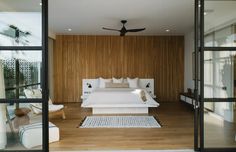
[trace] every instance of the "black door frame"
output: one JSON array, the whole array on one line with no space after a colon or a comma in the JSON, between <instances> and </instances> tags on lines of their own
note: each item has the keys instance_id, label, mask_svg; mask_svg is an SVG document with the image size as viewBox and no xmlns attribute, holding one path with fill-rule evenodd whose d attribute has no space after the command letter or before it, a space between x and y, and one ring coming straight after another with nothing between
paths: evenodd
<instances>
[{"instance_id":1,"label":"black door frame","mask_svg":"<svg viewBox=\"0 0 236 152\"><path fill-rule=\"evenodd\" d=\"M236 148L205 148L204 141L204 102L214 102L212 103L219 102L236 102L235 98L219 99L221 98L204 98L204 51L236 51L236 47L205 47L204 44L204 8L204 4L206 0L195 0L195 44L194 42L195 48L195 68L194 93L196 102L195 107L194 128L194 147L195 151L208 152L235 152ZM199 88L199 74L200 73L200 91ZM199 56L200 58L200 64L199 61ZM199 70L199 65L200 67L200 72ZM213 1L215 0L210 0Z\"/></svg>"},{"instance_id":2,"label":"black door frame","mask_svg":"<svg viewBox=\"0 0 236 152\"><path fill-rule=\"evenodd\" d=\"M29 51L33 50L42 51L42 64L41 83L42 95L42 99L0 99L0 104L3 103L42 103L43 108L42 113L42 122L43 126L42 128L43 132L42 136L43 136L42 140L43 145L42 146L42 150L16 150L19 152L48 152L49 150L49 145L48 140L49 142L48 119L48 101L49 97L48 92L49 94L48 83L48 0L41 0L42 6L41 5L42 11L41 9L42 17L42 45L40 46L0 46L0 51L9 50L7 51L18 50L22 50Z\"/></svg>"}]
</instances>

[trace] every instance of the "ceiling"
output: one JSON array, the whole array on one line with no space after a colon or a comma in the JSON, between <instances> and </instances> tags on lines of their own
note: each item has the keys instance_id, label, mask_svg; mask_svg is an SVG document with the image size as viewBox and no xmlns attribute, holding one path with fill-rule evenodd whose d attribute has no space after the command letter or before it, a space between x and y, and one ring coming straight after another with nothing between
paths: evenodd
<instances>
[{"instance_id":1,"label":"ceiling","mask_svg":"<svg viewBox=\"0 0 236 152\"><path fill-rule=\"evenodd\" d=\"M93 35L120 35L116 32L102 30L102 27L106 27L110 28L121 29L122 25L119 20L125 19L128 20L126 27L129 28L141 28L145 27L147 30L133 34L144 35L157 35L162 34L181 35L193 29L194 25L194 0L49 0L49 30L55 33L60 34L70 34ZM171 32L165 32L168 28ZM69 27L73 31L68 31ZM129 32L128 35L132 35Z\"/></svg>"},{"instance_id":2,"label":"ceiling","mask_svg":"<svg viewBox=\"0 0 236 152\"><path fill-rule=\"evenodd\" d=\"M145 31L133 33L139 35L181 35L193 30L194 24L194 0L49 0L49 29L50 33L61 34L102 35L120 35L116 32L102 30L102 27L121 29L122 25L119 21L123 19L129 20L125 27L130 28L141 28L146 27ZM41 0L0 0L0 14L6 18L1 17L0 22L6 24L14 24L13 20L18 23L21 22L25 27L35 27L40 20L37 22L32 23L33 20L27 16L27 12L33 14L32 12L38 13L40 15L41 8L40 4ZM227 24L236 23L236 1L229 0L227 1L205 1L205 11L208 11L205 17L205 31L211 31L226 25ZM19 12L26 13L25 17L19 17L12 15L14 17L7 16L6 12L10 13ZM168 28L171 32L165 32ZM68 31L69 27L73 31Z\"/></svg>"}]
</instances>

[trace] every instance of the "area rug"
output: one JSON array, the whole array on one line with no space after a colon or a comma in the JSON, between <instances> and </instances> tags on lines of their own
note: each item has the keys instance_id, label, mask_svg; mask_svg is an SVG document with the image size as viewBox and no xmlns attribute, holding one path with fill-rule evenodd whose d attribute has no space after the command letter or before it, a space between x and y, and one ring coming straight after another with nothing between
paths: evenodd
<instances>
[{"instance_id":1,"label":"area rug","mask_svg":"<svg viewBox=\"0 0 236 152\"><path fill-rule=\"evenodd\" d=\"M158 122L156 118L152 116L88 116L82 121L79 127L80 128L161 128L161 126Z\"/></svg>"}]
</instances>

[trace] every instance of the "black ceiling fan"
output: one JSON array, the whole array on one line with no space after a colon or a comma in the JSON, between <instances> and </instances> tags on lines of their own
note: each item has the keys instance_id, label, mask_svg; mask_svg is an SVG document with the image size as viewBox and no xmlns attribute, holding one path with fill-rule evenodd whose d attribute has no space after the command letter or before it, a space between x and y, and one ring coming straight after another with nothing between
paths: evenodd
<instances>
[{"instance_id":1,"label":"black ceiling fan","mask_svg":"<svg viewBox=\"0 0 236 152\"><path fill-rule=\"evenodd\" d=\"M121 30L114 29L108 28L103 27L104 30L108 30L120 32L120 36L126 36L124 35L128 32L139 32L145 30L145 28L131 29L126 29L125 26L126 22L127 24L127 20L121 20L122 25L123 23L123 28L122 26Z\"/></svg>"}]
</instances>

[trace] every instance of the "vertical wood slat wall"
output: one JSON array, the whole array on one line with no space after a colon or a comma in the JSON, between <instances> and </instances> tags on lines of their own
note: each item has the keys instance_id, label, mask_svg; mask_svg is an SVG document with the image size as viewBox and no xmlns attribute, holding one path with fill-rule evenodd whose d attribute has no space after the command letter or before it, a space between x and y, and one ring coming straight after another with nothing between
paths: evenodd
<instances>
[{"instance_id":1,"label":"vertical wood slat wall","mask_svg":"<svg viewBox=\"0 0 236 152\"><path fill-rule=\"evenodd\" d=\"M123 37L117 36L95 36L61 35L57 35L53 54L54 58L54 101L59 103L68 102L79 102L81 101L80 97L82 93L82 79L89 78L95 78L102 77L106 78L117 77L115 78L124 77L155 78L155 93L159 101L179 101L179 93L183 91L184 87L184 36L127 36Z\"/></svg>"}]
</instances>

